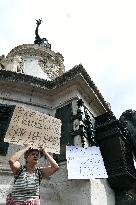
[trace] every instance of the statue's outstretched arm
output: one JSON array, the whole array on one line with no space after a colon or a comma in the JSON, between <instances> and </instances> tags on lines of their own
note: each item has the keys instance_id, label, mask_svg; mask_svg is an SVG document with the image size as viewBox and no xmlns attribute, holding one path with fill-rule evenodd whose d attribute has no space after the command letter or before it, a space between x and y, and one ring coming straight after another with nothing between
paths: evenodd
<instances>
[{"instance_id":1,"label":"statue's outstretched arm","mask_svg":"<svg viewBox=\"0 0 136 205\"><path fill-rule=\"evenodd\" d=\"M38 19L40 20L36 20L36 24L37 24L35 32L36 37L34 38L37 39L41 39L38 33L38 30L40 23L41 25L42 19Z\"/></svg>"}]
</instances>

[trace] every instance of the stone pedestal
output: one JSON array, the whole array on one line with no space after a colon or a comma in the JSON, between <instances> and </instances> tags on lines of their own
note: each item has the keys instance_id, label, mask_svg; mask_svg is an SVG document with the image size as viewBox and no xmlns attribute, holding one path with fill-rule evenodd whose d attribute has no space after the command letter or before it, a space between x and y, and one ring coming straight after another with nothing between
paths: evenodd
<instances>
[{"instance_id":1,"label":"stone pedestal","mask_svg":"<svg viewBox=\"0 0 136 205\"><path fill-rule=\"evenodd\" d=\"M44 182L41 187L41 202L43 202L43 204L42 205L46 204L51 205L101 205L99 204L106 205L115 205L115 200L114 193L107 183L107 180L103 179L82 180L68 180L67 178L67 174L66 163L62 163L64 164L60 164L60 170L53 176L52 176L50 180Z\"/></svg>"}]
</instances>

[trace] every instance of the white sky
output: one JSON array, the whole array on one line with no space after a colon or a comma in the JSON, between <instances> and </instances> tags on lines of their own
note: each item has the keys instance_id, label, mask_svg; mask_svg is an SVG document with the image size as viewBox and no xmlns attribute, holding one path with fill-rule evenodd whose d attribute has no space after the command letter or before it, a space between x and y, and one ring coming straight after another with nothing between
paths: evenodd
<instances>
[{"instance_id":1,"label":"white sky","mask_svg":"<svg viewBox=\"0 0 136 205\"><path fill-rule=\"evenodd\" d=\"M135 90L136 82L136 0L0 0L0 55L7 55L11 49L18 45L33 43L35 36L34 32L36 27L36 19L42 18L43 22L39 28L39 33L42 39L45 36L52 45L52 50L59 52L64 56L64 62L66 70L68 70L81 63L87 71L90 76L104 97L106 101L110 103L114 114L118 117L127 109L132 109L136 110L136 94Z\"/></svg>"}]
</instances>

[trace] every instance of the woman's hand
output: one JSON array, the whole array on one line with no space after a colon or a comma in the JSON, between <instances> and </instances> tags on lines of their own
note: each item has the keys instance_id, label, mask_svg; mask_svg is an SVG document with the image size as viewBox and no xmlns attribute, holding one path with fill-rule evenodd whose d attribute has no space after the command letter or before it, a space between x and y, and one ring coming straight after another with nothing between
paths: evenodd
<instances>
[{"instance_id":1,"label":"woman's hand","mask_svg":"<svg viewBox=\"0 0 136 205\"><path fill-rule=\"evenodd\" d=\"M43 148L43 154L47 155L46 154L48 153L46 148Z\"/></svg>"},{"instance_id":2,"label":"woman's hand","mask_svg":"<svg viewBox=\"0 0 136 205\"><path fill-rule=\"evenodd\" d=\"M39 151L42 155L46 155L48 152L47 153L47 149L43 148L40 148Z\"/></svg>"},{"instance_id":3,"label":"woman's hand","mask_svg":"<svg viewBox=\"0 0 136 205\"><path fill-rule=\"evenodd\" d=\"M29 143L24 147L28 150L33 147L32 146L30 143Z\"/></svg>"}]
</instances>

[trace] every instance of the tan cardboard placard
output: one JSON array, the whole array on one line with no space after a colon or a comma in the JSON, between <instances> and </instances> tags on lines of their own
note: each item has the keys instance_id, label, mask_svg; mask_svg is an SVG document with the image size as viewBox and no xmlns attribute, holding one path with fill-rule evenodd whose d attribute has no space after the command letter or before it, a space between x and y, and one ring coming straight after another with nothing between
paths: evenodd
<instances>
[{"instance_id":1,"label":"tan cardboard placard","mask_svg":"<svg viewBox=\"0 0 136 205\"><path fill-rule=\"evenodd\" d=\"M47 148L47 151L50 152L58 154L60 153L60 147L61 127L61 120L53 117L46 114L41 113L37 111L31 110L28 108L17 105L15 108L14 112L12 117L7 131L5 136L4 141L7 142L20 145L25 145L29 143L31 143L32 144L34 148L38 148L42 147Z\"/></svg>"}]
</instances>

